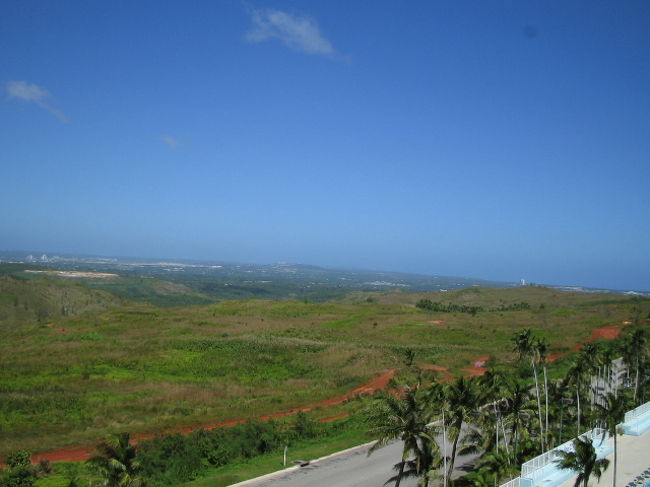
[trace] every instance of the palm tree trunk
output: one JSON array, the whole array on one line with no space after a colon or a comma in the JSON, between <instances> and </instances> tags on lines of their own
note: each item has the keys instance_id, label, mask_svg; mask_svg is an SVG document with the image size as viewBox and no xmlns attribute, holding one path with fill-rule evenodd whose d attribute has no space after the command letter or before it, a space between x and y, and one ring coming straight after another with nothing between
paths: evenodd
<instances>
[{"instance_id":1,"label":"palm tree trunk","mask_svg":"<svg viewBox=\"0 0 650 487\"><path fill-rule=\"evenodd\" d=\"M580 398L579 389L578 385L576 390L577 404L577 433L576 437L580 436Z\"/></svg>"},{"instance_id":2,"label":"palm tree trunk","mask_svg":"<svg viewBox=\"0 0 650 487\"><path fill-rule=\"evenodd\" d=\"M635 383L634 396L634 400L635 406L636 404L639 384L639 359L637 354L636 363L636 372Z\"/></svg>"},{"instance_id":3,"label":"palm tree trunk","mask_svg":"<svg viewBox=\"0 0 650 487\"><path fill-rule=\"evenodd\" d=\"M506 433L504 422L505 421L501 420L501 424L503 436L503 443L504 443L507 455L509 455L508 440Z\"/></svg>"},{"instance_id":4,"label":"palm tree trunk","mask_svg":"<svg viewBox=\"0 0 650 487\"><path fill-rule=\"evenodd\" d=\"M442 414L443 437L443 460L444 468L443 466L444 474L444 478L443 482L444 482L443 486L446 487L447 483L446 471L447 471L446 465L447 461L447 454L446 456L447 450L446 430L445 415L444 409L443 407Z\"/></svg>"},{"instance_id":5,"label":"palm tree trunk","mask_svg":"<svg viewBox=\"0 0 650 487\"><path fill-rule=\"evenodd\" d=\"M548 392L547 371L545 363L543 367L544 377L545 400L545 430L547 435L548 435L549 427L549 411L548 396Z\"/></svg>"},{"instance_id":6,"label":"palm tree trunk","mask_svg":"<svg viewBox=\"0 0 650 487\"><path fill-rule=\"evenodd\" d=\"M399 487L399 485L400 485L403 473L405 464L406 463L404 459L402 457L402 460L400 464L400 467L395 485L395 487Z\"/></svg>"},{"instance_id":7,"label":"palm tree trunk","mask_svg":"<svg viewBox=\"0 0 650 487\"><path fill-rule=\"evenodd\" d=\"M514 446L514 455L515 463L518 463L518 454L519 432L519 425L518 416L513 423L512 436L511 438L513 442Z\"/></svg>"},{"instance_id":8,"label":"palm tree trunk","mask_svg":"<svg viewBox=\"0 0 650 487\"><path fill-rule=\"evenodd\" d=\"M616 487L617 464L617 434L615 430L614 435L614 458L613 479L613 487Z\"/></svg>"},{"instance_id":9,"label":"palm tree trunk","mask_svg":"<svg viewBox=\"0 0 650 487\"><path fill-rule=\"evenodd\" d=\"M453 444L450 463L447 474L447 479L449 480L451 479L451 475L453 471L458 442L461 434L461 430L463 422L462 419L457 426L457 434Z\"/></svg>"},{"instance_id":10,"label":"palm tree trunk","mask_svg":"<svg viewBox=\"0 0 650 487\"><path fill-rule=\"evenodd\" d=\"M545 452L544 451L544 430L541 413L541 401L536 370L535 363L533 359L531 359L531 362L534 374L536 394L537 395L538 411L539 420L540 426L540 441L541 453Z\"/></svg>"},{"instance_id":11,"label":"palm tree trunk","mask_svg":"<svg viewBox=\"0 0 650 487\"><path fill-rule=\"evenodd\" d=\"M493 402L493 409L495 414L496 420L496 429L495 427L496 435L496 450L494 451L498 452L499 446L499 415L497 411L496 404L497 403Z\"/></svg>"}]
</instances>

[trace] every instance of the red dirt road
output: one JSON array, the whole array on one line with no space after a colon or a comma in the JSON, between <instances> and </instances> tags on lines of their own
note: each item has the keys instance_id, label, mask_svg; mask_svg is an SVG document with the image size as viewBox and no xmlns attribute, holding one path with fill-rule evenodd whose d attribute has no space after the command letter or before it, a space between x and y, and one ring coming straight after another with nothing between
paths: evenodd
<instances>
[{"instance_id":1,"label":"red dirt road","mask_svg":"<svg viewBox=\"0 0 650 487\"><path fill-rule=\"evenodd\" d=\"M377 391L386 388L389 382L395 375L396 370L389 370L381 375L343 395L321 401L309 406L294 408L269 415L262 416L259 420L266 420L294 415L301 411L305 412L318 408L340 404L359 396L373 394ZM93 445L81 445L35 454L31 458L35 464L43 458L51 462L68 461L85 461L93 454L95 449ZM189 427L181 428L167 432L186 434L202 429L211 430L215 428L233 426L246 421L241 419L209 424L198 427ZM137 434L132 436L134 443L155 437L153 434ZM328 422L347 417L345 412L338 415L322 419L321 422Z\"/></svg>"},{"instance_id":2,"label":"red dirt road","mask_svg":"<svg viewBox=\"0 0 650 487\"><path fill-rule=\"evenodd\" d=\"M89 458L94 451L94 446L75 446L44 453L36 454L31 457L33 463L36 463L43 459L49 460L50 462L73 461L83 461Z\"/></svg>"}]
</instances>

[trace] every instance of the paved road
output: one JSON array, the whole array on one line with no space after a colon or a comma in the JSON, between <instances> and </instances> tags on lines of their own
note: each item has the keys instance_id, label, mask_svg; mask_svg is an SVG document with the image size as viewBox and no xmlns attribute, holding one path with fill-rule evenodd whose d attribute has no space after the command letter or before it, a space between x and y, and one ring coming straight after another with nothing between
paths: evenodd
<instances>
[{"instance_id":1,"label":"paved road","mask_svg":"<svg viewBox=\"0 0 650 487\"><path fill-rule=\"evenodd\" d=\"M371 455L367 456L368 446L363 448L328 458L317 463L268 478L245 482L245 487L382 487L388 478L396 474L391 467L401 459L402 442L394 442L376 451ZM454 477L463 473L463 467L467 468L476 459L477 455L458 457ZM401 487L417 487L417 479L406 479L401 482Z\"/></svg>"}]
</instances>

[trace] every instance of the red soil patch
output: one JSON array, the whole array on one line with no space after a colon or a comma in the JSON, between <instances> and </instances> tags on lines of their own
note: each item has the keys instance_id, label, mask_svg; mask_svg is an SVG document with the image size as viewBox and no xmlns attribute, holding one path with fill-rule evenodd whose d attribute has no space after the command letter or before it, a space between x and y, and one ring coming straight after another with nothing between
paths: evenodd
<instances>
[{"instance_id":1,"label":"red soil patch","mask_svg":"<svg viewBox=\"0 0 650 487\"><path fill-rule=\"evenodd\" d=\"M39 454L32 455L32 462L36 463L43 459L49 460L50 462L71 461L83 461L89 458L92 454L94 450L94 446L76 446Z\"/></svg>"},{"instance_id":2,"label":"red soil patch","mask_svg":"<svg viewBox=\"0 0 650 487\"><path fill-rule=\"evenodd\" d=\"M389 382L395 375L395 370L389 370L378 377L340 396L324 400L311 406L299 407L269 415L262 416L260 420L268 420L272 418L284 417L318 408L340 404L361 395L372 395L378 390L386 388ZM85 461L93 454L95 449L93 445L80 445L32 455L32 462L36 463L43 458L51 462L70 461ZM211 430L216 428L233 426L245 422L245 419L239 419L210 424L199 427L186 427L167 432L186 434L202 429ZM153 438L157 435L144 433L131 436L134 444L146 439ZM347 417L347 412L319 420L323 422L328 422ZM5 465L0 461L0 467Z\"/></svg>"},{"instance_id":3,"label":"red soil patch","mask_svg":"<svg viewBox=\"0 0 650 487\"><path fill-rule=\"evenodd\" d=\"M481 356L474 361L474 367L478 367L485 368L486 363L489 359L489 356Z\"/></svg>"},{"instance_id":4,"label":"red soil patch","mask_svg":"<svg viewBox=\"0 0 650 487\"><path fill-rule=\"evenodd\" d=\"M353 398L359 395L366 395L373 394L378 390L386 388L389 382L395 375L396 371L394 370L389 370L389 371L344 395L337 398L324 401L318 404L319 407L327 406L337 404Z\"/></svg>"},{"instance_id":5,"label":"red soil patch","mask_svg":"<svg viewBox=\"0 0 650 487\"><path fill-rule=\"evenodd\" d=\"M423 370L430 370L440 372L446 372L450 369L447 367L436 365L423 365L419 367Z\"/></svg>"},{"instance_id":6,"label":"red soil patch","mask_svg":"<svg viewBox=\"0 0 650 487\"><path fill-rule=\"evenodd\" d=\"M489 356L482 356L472 361L473 365L469 367L461 369L465 372L465 377L476 377L483 376L487 372L487 368L485 366L486 362L489 360Z\"/></svg>"},{"instance_id":7,"label":"red soil patch","mask_svg":"<svg viewBox=\"0 0 650 487\"><path fill-rule=\"evenodd\" d=\"M443 324L446 322L443 320L430 320L429 323L436 324Z\"/></svg>"},{"instance_id":8,"label":"red soil patch","mask_svg":"<svg viewBox=\"0 0 650 487\"><path fill-rule=\"evenodd\" d=\"M422 365L418 367L422 370L428 370L442 373L442 377L437 381L442 383L445 382L449 382L453 380L453 376L449 372L449 367L441 366L431 364L433 365Z\"/></svg>"},{"instance_id":9,"label":"red soil patch","mask_svg":"<svg viewBox=\"0 0 650 487\"><path fill-rule=\"evenodd\" d=\"M594 341L600 339L607 339L609 340L617 338L620 333L623 326L630 324L630 322L623 322L622 324L605 326L597 329L593 331L590 341Z\"/></svg>"},{"instance_id":10,"label":"red soil patch","mask_svg":"<svg viewBox=\"0 0 650 487\"><path fill-rule=\"evenodd\" d=\"M622 327L631 324L631 321L625 321L619 324L608 325L594 329L589 339L584 343L590 343L601 339L605 339L609 340L617 338L621 332ZM550 363L561 357L568 355L568 352L558 352L549 355L547 359ZM581 350L584 344L579 344L572 347L571 351L577 352Z\"/></svg>"},{"instance_id":11,"label":"red soil patch","mask_svg":"<svg viewBox=\"0 0 650 487\"><path fill-rule=\"evenodd\" d=\"M470 367L461 369L467 374L464 374L468 377L476 377L483 376L487 371L486 367L481 367L474 366Z\"/></svg>"},{"instance_id":12,"label":"red soil patch","mask_svg":"<svg viewBox=\"0 0 650 487\"><path fill-rule=\"evenodd\" d=\"M547 361L549 362L553 362L559 358L568 355L568 352L555 352L557 353L549 354L547 357Z\"/></svg>"},{"instance_id":13,"label":"red soil patch","mask_svg":"<svg viewBox=\"0 0 650 487\"><path fill-rule=\"evenodd\" d=\"M349 416L349 414L347 413L340 413L340 414L333 416L325 418L320 419L319 422L324 423L326 423L345 418Z\"/></svg>"}]
</instances>

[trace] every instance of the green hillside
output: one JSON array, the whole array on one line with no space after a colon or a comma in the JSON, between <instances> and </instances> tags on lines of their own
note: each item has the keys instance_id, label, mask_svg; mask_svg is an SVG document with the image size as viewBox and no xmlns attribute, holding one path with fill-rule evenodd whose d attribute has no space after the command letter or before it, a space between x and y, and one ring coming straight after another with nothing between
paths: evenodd
<instances>
[{"instance_id":1,"label":"green hillside","mask_svg":"<svg viewBox=\"0 0 650 487\"><path fill-rule=\"evenodd\" d=\"M650 302L617 295L575 294L535 287L500 289L474 287L449 293L411 294L400 292L348 294L344 299L321 303L297 301L240 300L185 307L159 307L146 303L128 302L108 292L90 289L61 279L19 279L6 275L0 277L0 430L0 455L20 447L39 452L61 446L91 442L111 432L151 433L236 419L257 417L315 403L346 393L391 368L398 372L397 380L412 381L414 372L404 364L408 349L415 352L415 366L438 365L450 367L450 374L461 374L480 357L489 356L501 361L512 357L510 337L522 328L531 328L549 340L552 351L568 351L572 345L588 340L595 327L619 323L650 312ZM440 303L450 310L450 304L481 308L474 312L435 312L417 305L423 300ZM328 417L355 407L353 403L318 409L315 416Z\"/></svg>"},{"instance_id":2,"label":"green hillside","mask_svg":"<svg viewBox=\"0 0 650 487\"><path fill-rule=\"evenodd\" d=\"M43 324L51 320L80 315L85 313L98 312L124 304L124 300L108 292L90 289L72 282L58 281L46 278L26 279L6 274L0 276L0 326L4 327L10 324L25 324L34 323Z\"/></svg>"}]
</instances>

